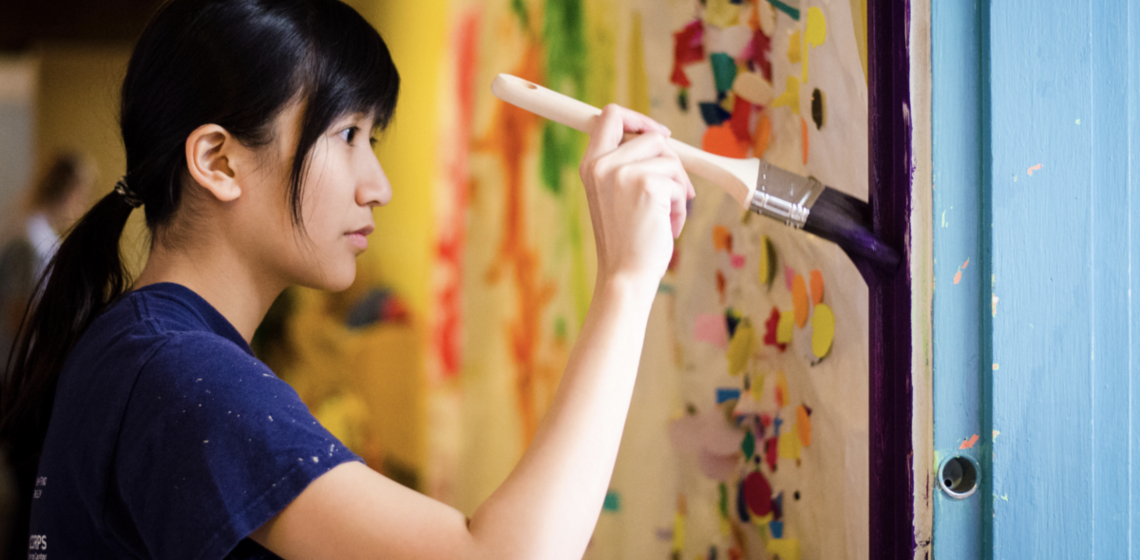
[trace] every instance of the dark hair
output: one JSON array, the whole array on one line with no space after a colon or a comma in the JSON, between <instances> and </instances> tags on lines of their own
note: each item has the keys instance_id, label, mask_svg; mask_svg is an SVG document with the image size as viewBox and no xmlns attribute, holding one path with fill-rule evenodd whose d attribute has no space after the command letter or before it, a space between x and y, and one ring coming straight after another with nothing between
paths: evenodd
<instances>
[{"instance_id":1,"label":"dark hair","mask_svg":"<svg viewBox=\"0 0 1140 560\"><path fill-rule=\"evenodd\" d=\"M30 204L32 208L43 208L53 206L61 202L82 185L85 179L84 174L85 168L89 165L81 152L69 150L57 153L34 186L31 193Z\"/></svg>"},{"instance_id":2,"label":"dark hair","mask_svg":"<svg viewBox=\"0 0 1140 560\"><path fill-rule=\"evenodd\" d=\"M294 225L300 226L301 183L312 147L338 117L357 112L373 115L378 128L385 128L393 114L400 80L383 39L356 11L336 0L172 0L157 11L134 48L122 89L120 122L127 162L126 185L144 205L147 225L154 237L179 208L183 183L188 177L184 145L191 131L208 122L222 126L245 145L258 146L273 142L272 122L291 101L302 101L301 134L293 156L287 194ZM21 498L15 541L27 533L32 491L59 377L68 354L95 318L121 297L131 283L119 253L119 238L132 209L127 198L113 191L97 202L69 233L39 281L42 292L25 315L0 396L0 440L9 451Z\"/></svg>"}]
</instances>

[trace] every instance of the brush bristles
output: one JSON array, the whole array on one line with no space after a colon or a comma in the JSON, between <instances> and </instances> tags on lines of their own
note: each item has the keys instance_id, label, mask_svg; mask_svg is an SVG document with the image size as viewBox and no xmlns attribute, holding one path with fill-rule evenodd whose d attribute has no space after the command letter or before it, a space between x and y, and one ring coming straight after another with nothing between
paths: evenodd
<instances>
[{"instance_id":1,"label":"brush bristles","mask_svg":"<svg viewBox=\"0 0 1140 560\"><path fill-rule=\"evenodd\" d=\"M842 248L853 258L860 257L886 272L893 272L898 268L901 258L898 252L874 235L871 230L872 219L870 206L866 202L826 186L823 191L812 205L803 229L808 232L838 244Z\"/></svg>"}]
</instances>

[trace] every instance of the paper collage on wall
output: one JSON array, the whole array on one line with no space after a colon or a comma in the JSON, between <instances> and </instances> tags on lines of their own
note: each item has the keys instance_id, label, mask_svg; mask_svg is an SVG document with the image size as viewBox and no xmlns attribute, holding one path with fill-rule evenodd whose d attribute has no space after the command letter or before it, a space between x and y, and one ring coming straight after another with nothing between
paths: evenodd
<instances>
[{"instance_id":1,"label":"paper collage on wall","mask_svg":"<svg viewBox=\"0 0 1140 560\"><path fill-rule=\"evenodd\" d=\"M510 472L548 405L589 302L594 260L588 216L576 168L587 137L501 103L488 90L494 74L507 71L598 106L617 101L662 121L682 141L731 157L758 157L866 200L868 173L864 17L860 0L619 2L570 0L478 2L454 0L451 50L443 84L442 179L436 187L438 238L432 340L428 492L470 513ZM587 558L865 558L867 554L867 287L839 247L759 216L747 215L715 186L698 181L690 218L654 308L619 461Z\"/></svg>"}]
</instances>

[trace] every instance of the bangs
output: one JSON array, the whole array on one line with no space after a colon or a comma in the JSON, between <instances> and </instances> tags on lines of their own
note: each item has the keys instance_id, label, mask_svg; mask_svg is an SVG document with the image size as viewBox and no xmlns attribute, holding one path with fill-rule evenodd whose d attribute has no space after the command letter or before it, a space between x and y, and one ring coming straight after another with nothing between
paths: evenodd
<instances>
[{"instance_id":1,"label":"bangs","mask_svg":"<svg viewBox=\"0 0 1140 560\"><path fill-rule=\"evenodd\" d=\"M349 114L360 113L373 116L375 128L382 130L388 126L394 113L399 90L399 76L386 45L377 31L353 9L337 0L316 0L304 21L307 52L296 77L305 106L300 136L292 168L290 195L295 225L301 226L300 203L301 194L300 184L306 170L310 151L317 141L337 119Z\"/></svg>"}]
</instances>

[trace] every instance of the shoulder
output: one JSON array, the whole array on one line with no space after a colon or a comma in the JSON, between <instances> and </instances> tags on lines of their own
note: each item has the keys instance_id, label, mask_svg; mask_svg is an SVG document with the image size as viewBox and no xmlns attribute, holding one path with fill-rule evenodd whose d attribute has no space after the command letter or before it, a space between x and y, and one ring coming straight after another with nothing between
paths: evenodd
<instances>
[{"instance_id":1,"label":"shoulder","mask_svg":"<svg viewBox=\"0 0 1140 560\"><path fill-rule=\"evenodd\" d=\"M284 392L290 397L295 395L290 386L278 378L266 365L233 342L213 332L165 332L162 336L164 342L154 352L140 370L136 394L166 395L172 399L194 399L207 394L218 395L218 398L235 398L239 396L247 400L262 398L281 398Z\"/></svg>"}]
</instances>

